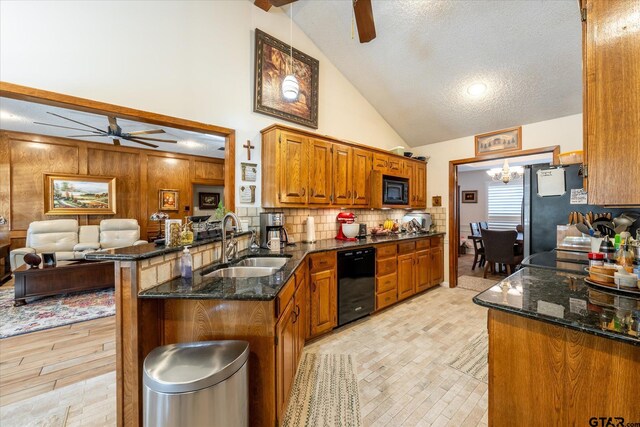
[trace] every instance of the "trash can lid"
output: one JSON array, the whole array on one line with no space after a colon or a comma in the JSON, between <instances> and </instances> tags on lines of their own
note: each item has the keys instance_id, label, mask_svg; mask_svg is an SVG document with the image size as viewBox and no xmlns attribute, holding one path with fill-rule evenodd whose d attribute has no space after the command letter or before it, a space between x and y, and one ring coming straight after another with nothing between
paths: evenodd
<instances>
[{"instance_id":1,"label":"trash can lid","mask_svg":"<svg viewBox=\"0 0 640 427\"><path fill-rule=\"evenodd\" d=\"M166 393L177 393L194 391L210 387L227 379L240 369L248 359L249 351L249 342L237 340L223 340L221 341L207 341L175 344L158 347L151 351L145 359L143 366L143 378L144 384L154 391Z\"/></svg>"}]
</instances>

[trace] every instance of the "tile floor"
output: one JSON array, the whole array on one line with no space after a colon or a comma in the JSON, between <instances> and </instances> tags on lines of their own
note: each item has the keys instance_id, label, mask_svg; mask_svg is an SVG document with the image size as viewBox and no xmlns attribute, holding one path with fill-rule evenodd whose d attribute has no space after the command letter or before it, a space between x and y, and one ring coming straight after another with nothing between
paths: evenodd
<instances>
[{"instance_id":1,"label":"tile floor","mask_svg":"<svg viewBox=\"0 0 640 427\"><path fill-rule=\"evenodd\" d=\"M370 318L353 324L307 345L304 351L347 353L355 354L359 379L362 415L365 426L433 426L454 425L474 426L487 424L487 384L448 366L447 362L475 335L486 328L486 310L470 302L475 292L462 289L451 289L438 287ZM115 426L115 373L111 372L5 405L0 401L0 424L4 426Z\"/></svg>"}]
</instances>

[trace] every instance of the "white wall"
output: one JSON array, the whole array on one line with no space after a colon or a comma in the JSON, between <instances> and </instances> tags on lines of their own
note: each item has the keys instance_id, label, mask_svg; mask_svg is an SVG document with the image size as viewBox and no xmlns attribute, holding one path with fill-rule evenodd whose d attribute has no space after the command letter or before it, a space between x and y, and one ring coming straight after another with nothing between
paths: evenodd
<instances>
[{"instance_id":1,"label":"white wall","mask_svg":"<svg viewBox=\"0 0 640 427\"><path fill-rule=\"evenodd\" d=\"M448 178L449 174L449 161L454 160L474 157L474 135L461 138L413 148L414 155L426 155L431 156L428 165L427 181L428 205L431 206L431 197L435 195L442 195L442 205L448 208L449 200ZM530 149L556 145L560 146L561 152L583 149L583 131L582 114L578 114L535 123L522 125L522 135L523 149ZM445 255L445 280L448 281L448 257ZM449 230L448 215L447 216L447 231ZM448 239L445 239L445 245L449 244ZM444 253L448 253L447 246Z\"/></svg>"},{"instance_id":2,"label":"white wall","mask_svg":"<svg viewBox=\"0 0 640 427\"><path fill-rule=\"evenodd\" d=\"M471 233L469 223L473 222L486 221L487 217L488 189L488 183L492 180L485 171L467 171L459 173L458 182L461 191L471 191L476 190L478 193L477 203L460 203L460 236L465 237Z\"/></svg>"},{"instance_id":3,"label":"white wall","mask_svg":"<svg viewBox=\"0 0 640 427\"><path fill-rule=\"evenodd\" d=\"M237 153L236 176L240 176L240 162L246 159L246 149L241 148L248 138L257 147L252 153L252 160L260 159L260 130L279 120L253 112L254 32L255 27L289 43L289 17L278 7L267 13L253 5L253 0L212 1L85 1L28 1L0 2L0 78L4 81L232 128L237 131ZM319 133L385 148L406 144L390 126L294 23L293 46L320 60L319 99ZM254 206L260 206L260 191Z\"/></svg>"},{"instance_id":4,"label":"white wall","mask_svg":"<svg viewBox=\"0 0 640 427\"><path fill-rule=\"evenodd\" d=\"M214 186L198 185L194 185L193 188L192 215L196 216L203 215L212 215L217 211L214 209L199 209L199 193L220 193L220 201L224 204L224 186Z\"/></svg>"}]
</instances>

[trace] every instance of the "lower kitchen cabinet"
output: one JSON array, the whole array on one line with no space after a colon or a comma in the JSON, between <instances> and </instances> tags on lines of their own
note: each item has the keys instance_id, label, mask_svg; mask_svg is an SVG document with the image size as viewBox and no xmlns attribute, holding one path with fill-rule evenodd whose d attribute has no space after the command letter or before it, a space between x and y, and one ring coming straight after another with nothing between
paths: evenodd
<instances>
[{"instance_id":1,"label":"lower kitchen cabinet","mask_svg":"<svg viewBox=\"0 0 640 427\"><path fill-rule=\"evenodd\" d=\"M295 308L295 302L292 298L281 316L276 326L276 408L277 418L279 421L283 420L288 401L288 398L295 375L297 367L298 345L298 335L297 316Z\"/></svg>"},{"instance_id":2,"label":"lower kitchen cabinet","mask_svg":"<svg viewBox=\"0 0 640 427\"><path fill-rule=\"evenodd\" d=\"M431 278L432 272L432 254L430 249L426 249L415 252L416 267L415 278L416 276L415 285L415 291L420 292L429 288L432 286L432 282Z\"/></svg>"},{"instance_id":3,"label":"lower kitchen cabinet","mask_svg":"<svg viewBox=\"0 0 640 427\"><path fill-rule=\"evenodd\" d=\"M309 294L309 333L308 338L312 338L330 331L337 325L337 290L335 252L327 254L315 254L310 256L310 265L309 284L308 288Z\"/></svg>"},{"instance_id":4,"label":"lower kitchen cabinet","mask_svg":"<svg viewBox=\"0 0 640 427\"><path fill-rule=\"evenodd\" d=\"M397 262L397 286L398 300L402 300L414 294L414 284L415 276L414 265L415 261L413 252L408 254L398 255Z\"/></svg>"},{"instance_id":5,"label":"lower kitchen cabinet","mask_svg":"<svg viewBox=\"0 0 640 427\"><path fill-rule=\"evenodd\" d=\"M431 275L431 279L430 281L432 286L438 285L444 281L444 253L443 242L442 238L437 238L432 240L434 245L437 240L437 246L432 246L431 251L431 261L430 265Z\"/></svg>"}]
</instances>

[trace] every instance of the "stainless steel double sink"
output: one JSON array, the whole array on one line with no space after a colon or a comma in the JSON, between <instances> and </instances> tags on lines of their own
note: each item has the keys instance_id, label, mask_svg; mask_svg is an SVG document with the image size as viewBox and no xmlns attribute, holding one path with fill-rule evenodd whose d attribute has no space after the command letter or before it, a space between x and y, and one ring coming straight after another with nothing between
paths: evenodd
<instances>
[{"instance_id":1,"label":"stainless steel double sink","mask_svg":"<svg viewBox=\"0 0 640 427\"><path fill-rule=\"evenodd\" d=\"M210 278L214 278L218 277L223 278L241 278L264 277L272 275L285 265L289 258L287 257L256 257L254 258L245 258L236 263L232 266L220 269L204 275L204 277Z\"/></svg>"}]
</instances>

